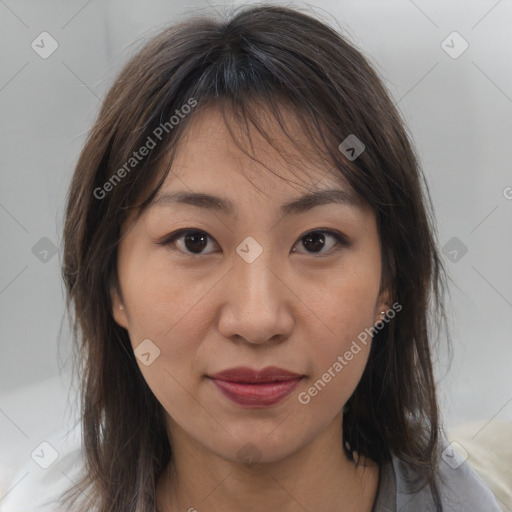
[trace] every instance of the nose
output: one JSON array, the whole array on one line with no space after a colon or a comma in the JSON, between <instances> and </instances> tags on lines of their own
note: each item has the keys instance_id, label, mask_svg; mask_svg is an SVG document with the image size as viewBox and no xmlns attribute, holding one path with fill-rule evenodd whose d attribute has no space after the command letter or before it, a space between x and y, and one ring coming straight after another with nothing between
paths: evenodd
<instances>
[{"instance_id":1,"label":"nose","mask_svg":"<svg viewBox=\"0 0 512 512\"><path fill-rule=\"evenodd\" d=\"M294 326L292 310L293 306L293 293L287 286L285 276L281 275L278 269L273 268L268 254L264 251L253 263L248 263L238 256L234 260L234 265L225 277L226 281L223 288L223 298L218 327L223 336L232 340L241 339L248 343L259 344L282 341L290 336Z\"/></svg>"}]
</instances>

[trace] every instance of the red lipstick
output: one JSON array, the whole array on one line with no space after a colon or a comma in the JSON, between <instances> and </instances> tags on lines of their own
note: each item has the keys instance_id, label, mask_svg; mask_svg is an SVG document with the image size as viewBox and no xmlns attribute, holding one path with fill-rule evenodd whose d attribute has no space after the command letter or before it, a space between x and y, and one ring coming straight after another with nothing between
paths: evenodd
<instances>
[{"instance_id":1,"label":"red lipstick","mask_svg":"<svg viewBox=\"0 0 512 512\"><path fill-rule=\"evenodd\" d=\"M233 368L208 376L216 386L222 394L237 404L242 406L255 408L271 406L283 400L290 395L304 375L298 374L272 365L261 370L256 370L246 367L239 367Z\"/></svg>"}]
</instances>

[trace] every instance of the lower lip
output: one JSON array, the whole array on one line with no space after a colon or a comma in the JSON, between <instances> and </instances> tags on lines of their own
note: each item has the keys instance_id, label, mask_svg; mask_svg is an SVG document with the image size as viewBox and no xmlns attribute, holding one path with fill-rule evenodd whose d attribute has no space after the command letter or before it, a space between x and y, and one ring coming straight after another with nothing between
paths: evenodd
<instances>
[{"instance_id":1,"label":"lower lip","mask_svg":"<svg viewBox=\"0 0 512 512\"><path fill-rule=\"evenodd\" d=\"M290 395L300 382L301 378L296 378L298 379L257 384L225 381L216 379L211 379L224 396L225 396L235 403L242 406L256 408L265 407L277 404Z\"/></svg>"}]
</instances>

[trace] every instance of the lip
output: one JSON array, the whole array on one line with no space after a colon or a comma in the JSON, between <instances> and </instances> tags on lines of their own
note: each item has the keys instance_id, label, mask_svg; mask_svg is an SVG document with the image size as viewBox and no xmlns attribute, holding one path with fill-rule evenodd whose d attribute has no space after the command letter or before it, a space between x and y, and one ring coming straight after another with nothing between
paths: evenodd
<instances>
[{"instance_id":1,"label":"lip","mask_svg":"<svg viewBox=\"0 0 512 512\"><path fill-rule=\"evenodd\" d=\"M269 366L260 370L256 370L248 367L236 367L219 372L211 376L213 379L232 382L247 383L266 383L280 381L285 381L294 380L302 377L302 375L274 366Z\"/></svg>"},{"instance_id":2,"label":"lip","mask_svg":"<svg viewBox=\"0 0 512 512\"><path fill-rule=\"evenodd\" d=\"M235 403L244 407L255 408L267 407L279 403L291 394L304 376L272 365L261 370L257 370L246 367L239 367L225 370L208 377L216 386L221 393Z\"/></svg>"}]
</instances>

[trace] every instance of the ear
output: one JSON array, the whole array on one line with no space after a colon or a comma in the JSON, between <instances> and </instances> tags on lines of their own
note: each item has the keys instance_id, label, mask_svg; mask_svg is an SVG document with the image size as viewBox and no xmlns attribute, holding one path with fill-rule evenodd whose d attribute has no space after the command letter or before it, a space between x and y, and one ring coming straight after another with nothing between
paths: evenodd
<instances>
[{"instance_id":1,"label":"ear","mask_svg":"<svg viewBox=\"0 0 512 512\"><path fill-rule=\"evenodd\" d=\"M375 314L375 318L374 323L380 322L383 318L382 312L387 312L392 304L392 299L389 286L384 286L379 293L379 296L376 303Z\"/></svg>"},{"instance_id":2,"label":"ear","mask_svg":"<svg viewBox=\"0 0 512 512\"><path fill-rule=\"evenodd\" d=\"M393 280L396 273L396 267L395 258L392 252L390 250L387 255L388 259L383 259L383 265L379 295L376 304L374 315L375 323L380 322L383 318L382 312L387 312L393 304L393 299L391 291L393 290ZM388 261L387 271L385 266L384 261Z\"/></svg>"},{"instance_id":3,"label":"ear","mask_svg":"<svg viewBox=\"0 0 512 512\"><path fill-rule=\"evenodd\" d=\"M126 329L128 329L128 317L122 298L119 292L115 289L111 289L112 314L114 319L117 324Z\"/></svg>"}]
</instances>

